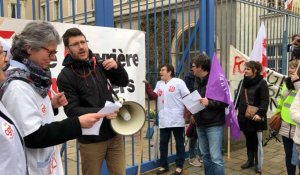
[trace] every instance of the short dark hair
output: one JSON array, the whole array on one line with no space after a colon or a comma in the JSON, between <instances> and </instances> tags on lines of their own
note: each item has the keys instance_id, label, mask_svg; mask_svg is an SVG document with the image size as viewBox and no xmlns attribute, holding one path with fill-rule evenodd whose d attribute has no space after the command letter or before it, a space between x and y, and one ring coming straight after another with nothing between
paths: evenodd
<instances>
[{"instance_id":1,"label":"short dark hair","mask_svg":"<svg viewBox=\"0 0 300 175\"><path fill-rule=\"evenodd\" d=\"M86 37L82 32L80 29L73 27L75 28L71 28L67 30L66 31L63 35L62 37L63 39L64 46L68 46L69 44L69 38L72 37L80 36L84 36L85 40L86 38Z\"/></svg>"},{"instance_id":2,"label":"short dark hair","mask_svg":"<svg viewBox=\"0 0 300 175\"><path fill-rule=\"evenodd\" d=\"M245 63L245 67L247 67L251 69L252 71L253 72L257 74L260 74L262 72L262 68L263 68L261 63L257 61L249 61Z\"/></svg>"},{"instance_id":3,"label":"short dark hair","mask_svg":"<svg viewBox=\"0 0 300 175\"><path fill-rule=\"evenodd\" d=\"M294 38L296 37L300 37L300 35L299 34L295 34L292 36L292 40L296 39Z\"/></svg>"},{"instance_id":4,"label":"short dark hair","mask_svg":"<svg viewBox=\"0 0 300 175\"><path fill-rule=\"evenodd\" d=\"M300 48L298 47L294 47L292 53L292 59L300 59Z\"/></svg>"},{"instance_id":5,"label":"short dark hair","mask_svg":"<svg viewBox=\"0 0 300 175\"><path fill-rule=\"evenodd\" d=\"M159 67L160 69L164 67L168 68L167 69L167 72L171 72L171 77L175 77L175 73L174 68L172 65L168 64L164 64Z\"/></svg>"},{"instance_id":6,"label":"short dark hair","mask_svg":"<svg viewBox=\"0 0 300 175\"><path fill-rule=\"evenodd\" d=\"M199 68L199 67L203 70L209 72L210 70L210 61L209 57L205 54L200 54L198 55L193 58L192 58L191 62L191 66L192 64L196 64L194 65Z\"/></svg>"}]
</instances>

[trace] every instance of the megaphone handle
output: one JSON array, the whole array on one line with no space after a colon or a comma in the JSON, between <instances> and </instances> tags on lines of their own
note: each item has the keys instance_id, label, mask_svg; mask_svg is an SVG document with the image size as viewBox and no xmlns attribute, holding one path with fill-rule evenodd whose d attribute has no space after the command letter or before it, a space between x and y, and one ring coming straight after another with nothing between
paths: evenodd
<instances>
[{"instance_id":1,"label":"megaphone handle","mask_svg":"<svg viewBox=\"0 0 300 175\"><path fill-rule=\"evenodd\" d=\"M114 91L112 86L110 82L106 79L106 81L110 88L112 93L119 102L119 97L117 95Z\"/></svg>"},{"instance_id":2,"label":"megaphone handle","mask_svg":"<svg viewBox=\"0 0 300 175\"><path fill-rule=\"evenodd\" d=\"M139 150L140 152L140 156L138 162L138 170L137 175L140 175L141 167L142 158L143 152L143 138L142 134L143 136L144 127L141 127L143 128L139 131L141 132L140 135L140 146Z\"/></svg>"},{"instance_id":3,"label":"megaphone handle","mask_svg":"<svg viewBox=\"0 0 300 175\"><path fill-rule=\"evenodd\" d=\"M112 93L119 102L119 99L116 93L115 93L111 84L108 80L106 76L105 79L105 80L107 84L111 90ZM103 68L100 68L100 70L103 74L104 76L105 74L102 69ZM100 66L101 67L101 64L97 64Z\"/></svg>"}]
</instances>

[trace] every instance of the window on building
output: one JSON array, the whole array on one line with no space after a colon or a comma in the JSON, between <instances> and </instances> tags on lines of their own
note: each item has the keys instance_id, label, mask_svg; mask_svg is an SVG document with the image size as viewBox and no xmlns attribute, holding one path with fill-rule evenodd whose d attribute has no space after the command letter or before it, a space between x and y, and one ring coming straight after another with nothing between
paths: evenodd
<instances>
[{"instance_id":1,"label":"window on building","mask_svg":"<svg viewBox=\"0 0 300 175\"><path fill-rule=\"evenodd\" d=\"M269 45L268 47L267 45L267 50L268 56L275 56L275 46L273 45Z\"/></svg>"},{"instance_id":2,"label":"window on building","mask_svg":"<svg viewBox=\"0 0 300 175\"><path fill-rule=\"evenodd\" d=\"M60 4L59 0L55 0L53 4L54 5L54 9L53 7L54 11L53 16L54 14L53 18L54 20L58 20L60 16Z\"/></svg>"},{"instance_id":3,"label":"window on building","mask_svg":"<svg viewBox=\"0 0 300 175\"><path fill-rule=\"evenodd\" d=\"M1 15L3 11L3 7L0 7L0 15Z\"/></svg>"},{"instance_id":4,"label":"window on building","mask_svg":"<svg viewBox=\"0 0 300 175\"><path fill-rule=\"evenodd\" d=\"M17 4L16 3L12 3L10 4L11 12L11 16L10 14L11 18L16 18L17 16Z\"/></svg>"},{"instance_id":5,"label":"window on building","mask_svg":"<svg viewBox=\"0 0 300 175\"><path fill-rule=\"evenodd\" d=\"M46 4L42 4L44 5L41 5L40 14L40 19L45 20L46 20Z\"/></svg>"},{"instance_id":6,"label":"window on building","mask_svg":"<svg viewBox=\"0 0 300 175\"><path fill-rule=\"evenodd\" d=\"M74 4L73 5L73 0L69 0L69 15L72 15L73 11L73 7L74 5L75 12L73 13L77 14L77 0L74 0Z\"/></svg>"},{"instance_id":7,"label":"window on building","mask_svg":"<svg viewBox=\"0 0 300 175\"><path fill-rule=\"evenodd\" d=\"M268 56L274 57L273 56L277 57L280 56L281 58L282 54L282 45L280 44L276 44L272 45L268 45L267 48L267 52Z\"/></svg>"},{"instance_id":8,"label":"window on building","mask_svg":"<svg viewBox=\"0 0 300 175\"><path fill-rule=\"evenodd\" d=\"M271 44L267 45L267 57L268 62L267 63L269 68L276 71L281 72L282 72L282 66L281 68L282 58L282 44L278 44L274 43L275 44Z\"/></svg>"},{"instance_id":9,"label":"window on building","mask_svg":"<svg viewBox=\"0 0 300 175\"><path fill-rule=\"evenodd\" d=\"M278 9L279 8L284 8L284 2L283 4L282 0L267 0L268 6L274 8Z\"/></svg>"}]
</instances>

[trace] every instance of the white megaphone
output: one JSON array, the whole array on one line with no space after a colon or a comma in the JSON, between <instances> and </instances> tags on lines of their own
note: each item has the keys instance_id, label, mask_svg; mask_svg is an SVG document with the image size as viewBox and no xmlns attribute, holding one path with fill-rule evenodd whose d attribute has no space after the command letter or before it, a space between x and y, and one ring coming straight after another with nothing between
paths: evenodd
<instances>
[{"instance_id":1,"label":"white megaphone","mask_svg":"<svg viewBox=\"0 0 300 175\"><path fill-rule=\"evenodd\" d=\"M111 120L111 125L114 131L119 134L125 136L132 135L139 131L143 126L145 122L146 117L146 113L144 108L139 104L133 101L125 101L122 106L119 110L117 118Z\"/></svg>"}]
</instances>

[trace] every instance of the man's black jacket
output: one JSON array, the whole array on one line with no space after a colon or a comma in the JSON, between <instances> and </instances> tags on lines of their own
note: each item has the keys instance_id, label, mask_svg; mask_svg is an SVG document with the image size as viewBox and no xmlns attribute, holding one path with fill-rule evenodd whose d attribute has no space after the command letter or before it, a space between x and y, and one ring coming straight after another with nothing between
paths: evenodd
<instances>
[{"instance_id":1,"label":"man's black jacket","mask_svg":"<svg viewBox=\"0 0 300 175\"><path fill-rule=\"evenodd\" d=\"M97 63L97 61L93 61L93 55L90 50L90 61L81 61L75 60L69 55L66 56L63 63L64 67L59 75L58 74L57 84L60 92L64 92L68 101L68 105L64 107L65 112L68 117L78 117L81 115L89 113L95 113L99 111L104 106L106 101L113 101L112 94L112 90L108 83L107 78L111 84L124 87L129 83L128 75L125 69L118 63L118 69L105 70L102 65ZM79 138L79 142L84 143L91 143L103 141L113 138L116 134L111 127L110 120L104 118L100 129L99 136L91 135L83 136Z\"/></svg>"}]
</instances>

